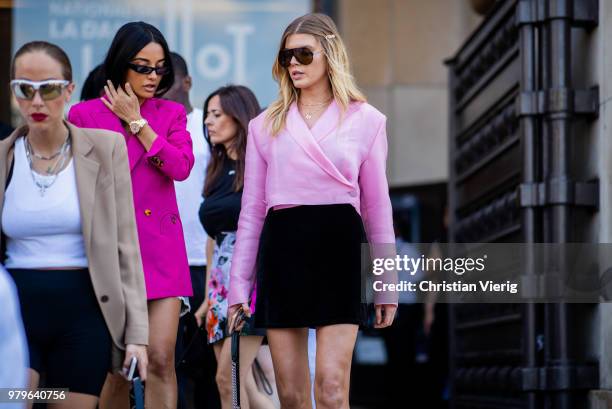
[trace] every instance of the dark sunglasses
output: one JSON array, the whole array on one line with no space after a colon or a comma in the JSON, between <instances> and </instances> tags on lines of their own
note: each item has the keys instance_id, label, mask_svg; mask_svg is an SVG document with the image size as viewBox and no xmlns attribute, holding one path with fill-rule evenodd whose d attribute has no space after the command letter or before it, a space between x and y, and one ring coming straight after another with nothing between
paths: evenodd
<instances>
[{"instance_id":1,"label":"dark sunglasses","mask_svg":"<svg viewBox=\"0 0 612 409\"><path fill-rule=\"evenodd\" d=\"M70 82L66 80L56 80L32 81L20 79L17 79L10 82L11 87L17 99L32 100L38 90L41 99L46 101L54 99L60 96L63 90Z\"/></svg>"},{"instance_id":2,"label":"dark sunglasses","mask_svg":"<svg viewBox=\"0 0 612 409\"><path fill-rule=\"evenodd\" d=\"M312 63L314 55L321 53L323 51L318 51L314 52L306 47L298 47L300 48L289 49L285 49L280 51L278 57L278 61L280 65L286 68L290 66L290 64L292 57L295 57L298 62L303 65L308 65Z\"/></svg>"},{"instance_id":3,"label":"dark sunglasses","mask_svg":"<svg viewBox=\"0 0 612 409\"><path fill-rule=\"evenodd\" d=\"M127 63L128 67L134 71L140 74L146 74L146 75L150 74L154 71L160 76L168 74L170 70L168 66L154 67L132 63Z\"/></svg>"}]
</instances>

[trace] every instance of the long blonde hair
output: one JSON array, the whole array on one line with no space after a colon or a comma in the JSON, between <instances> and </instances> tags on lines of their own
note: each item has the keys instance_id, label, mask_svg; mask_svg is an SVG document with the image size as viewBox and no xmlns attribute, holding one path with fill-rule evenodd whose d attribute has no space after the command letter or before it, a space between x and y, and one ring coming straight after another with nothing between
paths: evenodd
<instances>
[{"instance_id":1,"label":"long blonde hair","mask_svg":"<svg viewBox=\"0 0 612 409\"><path fill-rule=\"evenodd\" d=\"M347 50L332 19L327 15L319 13L310 13L297 18L286 28L282 36L279 47L279 52L284 49L287 38L293 34L310 34L319 40L326 58L328 69L328 75L333 95L344 112L352 101L366 101L365 97L355 84L355 80L351 73ZM266 121L271 127L271 135L277 135L285 126L287 114L292 103L298 100L299 92L294 86L287 69L280 65L277 58L273 64L272 73L274 78L279 84L279 97L268 107Z\"/></svg>"}]
</instances>

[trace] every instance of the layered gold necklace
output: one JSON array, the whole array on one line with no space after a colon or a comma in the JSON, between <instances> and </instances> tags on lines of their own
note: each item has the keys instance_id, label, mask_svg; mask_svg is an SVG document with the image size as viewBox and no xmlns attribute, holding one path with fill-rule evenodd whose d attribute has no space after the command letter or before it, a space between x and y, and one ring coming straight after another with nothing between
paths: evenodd
<instances>
[{"instance_id":1,"label":"layered gold necklace","mask_svg":"<svg viewBox=\"0 0 612 409\"><path fill-rule=\"evenodd\" d=\"M298 103L302 109L302 111L306 120L310 120L317 114L326 108L332 100L332 97L327 100L322 102L311 104L305 104L300 101Z\"/></svg>"}]
</instances>

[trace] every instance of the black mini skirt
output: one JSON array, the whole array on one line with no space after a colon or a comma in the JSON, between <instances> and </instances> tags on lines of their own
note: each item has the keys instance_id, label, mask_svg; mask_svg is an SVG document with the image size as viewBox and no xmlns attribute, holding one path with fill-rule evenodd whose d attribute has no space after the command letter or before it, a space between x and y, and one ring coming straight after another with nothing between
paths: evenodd
<instances>
[{"instance_id":1,"label":"black mini skirt","mask_svg":"<svg viewBox=\"0 0 612 409\"><path fill-rule=\"evenodd\" d=\"M286 328L315 327L338 324L350 324L365 325L367 320L367 307L361 271L361 244L367 241L361 217L351 204L333 204L329 205L304 205L276 210L269 210L262 230L257 260L257 292L255 314L255 326L261 328Z\"/></svg>"}]
</instances>

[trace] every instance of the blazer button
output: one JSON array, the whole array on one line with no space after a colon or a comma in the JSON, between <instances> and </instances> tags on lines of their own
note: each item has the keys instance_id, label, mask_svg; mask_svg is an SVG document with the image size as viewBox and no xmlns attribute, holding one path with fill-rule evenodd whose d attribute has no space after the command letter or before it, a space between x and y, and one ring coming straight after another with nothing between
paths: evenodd
<instances>
[{"instance_id":1,"label":"blazer button","mask_svg":"<svg viewBox=\"0 0 612 409\"><path fill-rule=\"evenodd\" d=\"M176 217L174 216L172 216L171 219L172 224L176 224Z\"/></svg>"},{"instance_id":2,"label":"blazer button","mask_svg":"<svg viewBox=\"0 0 612 409\"><path fill-rule=\"evenodd\" d=\"M358 195L356 191L352 190L354 191L349 191L348 194L352 197L356 197Z\"/></svg>"},{"instance_id":3,"label":"blazer button","mask_svg":"<svg viewBox=\"0 0 612 409\"><path fill-rule=\"evenodd\" d=\"M103 295L104 296L101 296L100 300L102 300L100 301L104 303L108 302L109 298L107 295Z\"/></svg>"},{"instance_id":4,"label":"blazer button","mask_svg":"<svg viewBox=\"0 0 612 409\"><path fill-rule=\"evenodd\" d=\"M158 156L154 156L149 159L155 166L159 167L163 167L164 163L163 159L162 161Z\"/></svg>"},{"instance_id":5,"label":"blazer button","mask_svg":"<svg viewBox=\"0 0 612 409\"><path fill-rule=\"evenodd\" d=\"M145 208L144 213L146 216L151 216L152 212L150 209L146 209Z\"/></svg>"}]
</instances>

